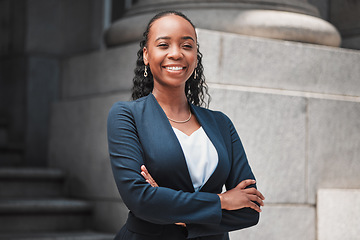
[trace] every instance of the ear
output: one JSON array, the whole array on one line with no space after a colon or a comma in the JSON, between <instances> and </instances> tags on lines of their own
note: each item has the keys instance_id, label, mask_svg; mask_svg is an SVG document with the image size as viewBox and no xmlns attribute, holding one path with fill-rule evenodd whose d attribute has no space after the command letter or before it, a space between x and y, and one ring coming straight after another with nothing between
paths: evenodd
<instances>
[{"instance_id":1,"label":"ear","mask_svg":"<svg viewBox=\"0 0 360 240\"><path fill-rule=\"evenodd\" d=\"M195 69L198 65L198 51L197 49L196 58Z\"/></svg>"},{"instance_id":2,"label":"ear","mask_svg":"<svg viewBox=\"0 0 360 240\"><path fill-rule=\"evenodd\" d=\"M145 65L148 65L149 61L148 60L148 51L146 47L144 47L143 50L143 60Z\"/></svg>"}]
</instances>

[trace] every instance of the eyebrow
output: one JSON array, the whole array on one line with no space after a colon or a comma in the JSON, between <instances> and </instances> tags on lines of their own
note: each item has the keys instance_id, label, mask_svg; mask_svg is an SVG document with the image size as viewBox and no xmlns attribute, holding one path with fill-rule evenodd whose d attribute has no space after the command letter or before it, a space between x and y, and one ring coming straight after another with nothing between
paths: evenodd
<instances>
[{"instance_id":1,"label":"eyebrow","mask_svg":"<svg viewBox=\"0 0 360 240\"><path fill-rule=\"evenodd\" d=\"M168 40L172 38L170 37L164 36L163 37L159 37L154 41L164 40ZM185 37L181 37L181 39L186 40L191 40L195 42L195 40L190 36L183 36Z\"/></svg>"}]
</instances>

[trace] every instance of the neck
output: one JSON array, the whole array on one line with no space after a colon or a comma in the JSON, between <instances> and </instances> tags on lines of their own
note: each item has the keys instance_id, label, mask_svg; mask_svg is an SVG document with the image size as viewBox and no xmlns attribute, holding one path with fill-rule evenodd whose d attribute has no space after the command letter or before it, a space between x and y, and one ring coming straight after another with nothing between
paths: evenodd
<instances>
[{"instance_id":1,"label":"neck","mask_svg":"<svg viewBox=\"0 0 360 240\"><path fill-rule=\"evenodd\" d=\"M176 115L184 112L184 110L187 114L189 110L188 102L183 88L173 89L167 89L165 90L157 88L154 85L154 88L152 92L156 99L167 115Z\"/></svg>"}]
</instances>

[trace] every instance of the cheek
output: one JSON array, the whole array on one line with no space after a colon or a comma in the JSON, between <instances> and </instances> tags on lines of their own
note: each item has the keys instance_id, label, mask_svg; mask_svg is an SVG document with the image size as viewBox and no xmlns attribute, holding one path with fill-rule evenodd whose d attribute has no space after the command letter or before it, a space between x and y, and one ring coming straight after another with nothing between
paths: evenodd
<instances>
[{"instance_id":1,"label":"cheek","mask_svg":"<svg viewBox=\"0 0 360 240\"><path fill-rule=\"evenodd\" d=\"M196 53L192 55L192 61L195 69L197 65L197 51Z\"/></svg>"},{"instance_id":2,"label":"cheek","mask_svg":"<svg viewBox=\"0 0 360 240\"><path fill-rule=\"evenodd\" d=\"M150 55L149 53L149 64L154 64L152 65L159 64L163 61L164 57L163 54L162 54L159 52L154 51L154 53L153 51Z\"/></svg>"}]
</instances>

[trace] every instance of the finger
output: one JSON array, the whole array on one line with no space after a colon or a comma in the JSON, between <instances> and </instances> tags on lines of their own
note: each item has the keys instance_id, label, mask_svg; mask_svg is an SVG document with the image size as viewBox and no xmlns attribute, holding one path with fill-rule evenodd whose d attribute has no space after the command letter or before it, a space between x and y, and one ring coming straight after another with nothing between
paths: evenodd
<instances>
[{"instance_id":1,"label":"finger","mask_svg":"<svg viewBox=\"0 0 360 240\"><path fill-rule=\"evenodd\" d=\"M147 169L144 164L143 166L142 164L141 169L141 170L147 174L149 174Z\"/></svg>"},{"instance_id":2,"label":"finger","mask_svg":"<svg viewBox=\"0 0 360 240\"><path fill-rule=\"evenodd\" d=\"M146 182L150 184L152 187L157 187L153 184L155 183L150 182L152 181L146 180Z\"/></svg>"},{"instance_id":3,"label":"finger","mask_svg":"<svg viewBox=\"0 0 360 240\"><path fill-rule=\"evenodd\" d=\"M237 188L244 189L248 186L256 183L256 181L252 179L247 179L242 181L235 187Z\"/></svg>"},{"instance_id":4,"label":"finger","mask_svg":"<svg viewBox=\"0 0 360 240\"><path fill-rule=\"evenodd\" d=\"M262 206L264 206L264 204L263 200L259 197L255 195L249 195L248 197L251 201L256 202Z\"/></svg>"},{"instance_id":5,"label":"finger","mask_svg":"<svg viewBox=\"0 0 360 240\"><path fill-rule=\"evenodd\" d=\"M154 182L155 181L151 178L152 177L144 172L141 172L141 173L147 182L153 186Z\"/></svg>"},{"instance_id":6,"label":"finger","mask_svg":"<svg viewBox=\"0 0 360 240\"><path fill-rule=\"evenodd\" d=\"M145 177L146 180L154 187L158 187L158 184L156 182L149 173L141 172L144 173Z\"/></svg>"},{"instance_id":7,"label":"finger","mask_svg":"<svg viewBox=\"0 0 360 240\"><path fill-rule=\"evenodd\" d=\"M174 223L177 225L181 226L186 227L186 224L184 223Z\"/></svg>"},{"instance_id":8,"label":"finger","mask_svg":"<svg viewBox=\"0 0 360 240\"><path fill-rule=\"evenodd\" d=\"M257 196L263 200L265 200L265 198L261 192L255 188L248 188L243 190L247 193L258 195Z\"/></svg>"},{"instance_id":9,"label":"finger","mask_svg":"<svg viewBox=\"0 0 360 240\"><path fill-rule=\"evenodd\" d=\"M151 178L150 174L146 171L143 171L147 168L143 169L142 167L141 175L145 178L146 182L147 180L150 184Z\"/></svg>"},{"instance_id":10,"label":"finger","mask_svg":"<svg viewBox=\"0 0 360 240\"><path fill-rule=\"evenodd\" d=\"M154 187L158 187L157 183L155 181L151 176L152 175L149 175L150 179L149 179L151 183L152 186Z\"/></svg>"},{"instance_id":11,"label":"finger","mask_svg":"<svg viewBox=\"0 0 360 240\"><path fill-rule=\"evenodd\" d=\"M255 203L253 202L252 201L249 207L253 209L258 212L262 212L261 208Z\"/></svg>"},{"instance_id":12,"label":"finger","mask_svg":"<svg viewBox=\"0 0 360 240\"><path fill-rule=\"evenodd\" d=\"M148 179L146 179L147 184L148 183L153 187L157 187L157 184L155 182Z\"/></svg>"},{"instance_id":13,"label":"finger","mask_svg":"<svg viewBox=\"0 0 360 240\"><path fill-rule=\"evenodd\" d=\"M155 181L149 173L147 173L147 178L152 184L156 184L156 182Z\"/></svg>"},{"instance_id":14,"label":"finger","mask_svg":"<svg viewBox=\"0 0 360 240\"><path fill-rule=\"evenodd\" d=\"M258 191L260 195L259 197L263 200L265 200L265 198L261 192L259 191Z\"/></svg>"},{"instance_id":15,"label":"finger","mask_svg":"<svg viewBox=\"0 0 360 240\"><path fill-rule=\"evenodd\" d=\"M154 187L158 187L158 185L154 179L152 178L151 174L150 174L144 164L143 166L142 164L141 169L141 174L150 185Z\"/></svg>"},{"instance_id":16,"label":"finger","mask_svg":"<svg viewBox=\"0 0 360 240\"><path fill-rule=\"evenodd\" d=\"M144 165L142 165L141 168L142 172L141 170L141 173L146 180L151 180L151 176L148 171Z\"/></svg>"},{"instance_id":17,"label":"finger","mask_svg":"<svg viewBox=\"0 0 360 240\"><path fill-rule=\"evenodd\" d=\"M147 182L148 180L149 182L149 178L147 174L143 171L142 170L141 174Z\"/></svg>"},{"instance_id":18,"label":"finger","mask_svg":"<svg viewBox=\"0 0 360 240\"><path fill-rule=\"evenodd\" d=\"M154 181L153 180L154 184L154 187L159 187L159 185Z\"/></svg>"},{"instance_id":19,"label":"finger","mask_svg":"<svg viewBox=\"0 0 360 240\"><path fill-rule=\"evenodd\" d=\"M265 198L262 194L261 192L254 188L247 188L249 189L244 189L243 191L248 194L250 194L257 195L260 199L265 200Z\"/></svg>"},{"instance_id":20,"label":"finger","mask_svg":"<svg viewBox=\"0 0 360 240\"><path fill-rule=\"evenodd\" d=\"M262 212L262 211L259 205L254 202L249 200L249 201L246 207L248 207L258 212Z\"/></svg>"}]
</instances>

